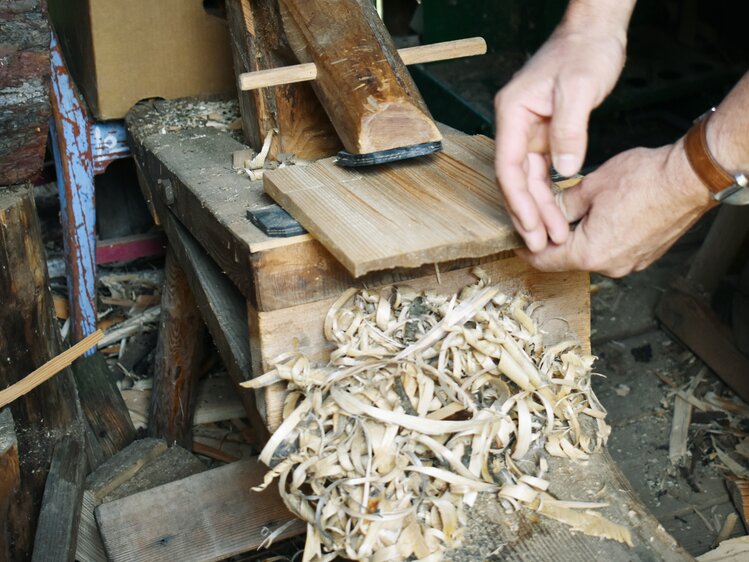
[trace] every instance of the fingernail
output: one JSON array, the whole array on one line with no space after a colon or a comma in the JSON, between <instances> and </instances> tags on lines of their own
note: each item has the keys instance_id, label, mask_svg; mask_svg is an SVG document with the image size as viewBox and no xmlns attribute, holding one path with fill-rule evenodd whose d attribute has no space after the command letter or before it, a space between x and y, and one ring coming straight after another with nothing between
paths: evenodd
<instances>
[{"instance_id":1,"label":"fingernail","mask_svg":"<svg viewBox=\"0 0 749 562\"><path fill-rule=\"evenodd\" d=\"M582 164L577 156L573 154L554 154L552 157L553 164L557 172L562 175L567 177L572 176L578 172Z\"/></svg>"}]
</instances>

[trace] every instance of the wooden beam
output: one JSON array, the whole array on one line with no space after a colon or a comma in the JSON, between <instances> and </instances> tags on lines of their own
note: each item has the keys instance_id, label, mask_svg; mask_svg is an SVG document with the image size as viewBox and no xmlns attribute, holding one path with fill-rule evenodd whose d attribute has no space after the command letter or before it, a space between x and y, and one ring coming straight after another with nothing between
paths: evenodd
<instances>
[{"instance_id":1,"label":"wooden beam","mask_svg":"<svg viewBox=\"0 0 749 562\"><path fill-rule=\"evenodd\" d=\"M94 468L128 445L135 437L135 431L125 403L103 354L97 352L92 355L81 358L71 365L86 424L86 448L91 468Z\"/></svg>"},{"instance_id":2,"label":"wooden beam","mask_svg":"<svg viewBox=\"0 0 749 562\"><path fill-rule=\"evenodd\" d=\"M46 272L44 248L31 190L21 187L13 187L0 192L0 295L4 295L0 312L0 387L7 387L60 353L62 349ZM82 434L83 426L79 416L80 406L70 369L65 370L10 405L17 433L21 478L21 487L10 507L11 559L26 558L30 555L52 451L56 442L66 433Z\"/></svg>"},{"instance_id":3,"label":"wooden beam","mask_svg":"<svg viewBox=\"0 0 749 562\"><path fill-rule=\"evenodd\" d=\"M441 140L441 134L432 120L424 102L375 9L369 0L280 0L282 18L289 44L301 63L315 63L318 75L312 85L347 151L356 154L368 153Z\"/></svg>"},{"instance_id":4,"label":"wooden beam","mask_svg":"<svg viewBox=\"0 0 749 562\"><path fill-rule=\"evenodd\" d=\"M577 338L589 352L590 323L588 275L580 272L560 273L544 273L533 269L519 258L514 257L483 264L482 268L492 280L509 293L527 291L532 299L543 303L539 310L539 320L551 341L559 341L566 336ZM323 319L337 296L323 300L269 312L259 312L248 302L248 311L253 370L256 376L270 370L273 358L294 348L302 352L314 361L326 361L332 344L326 341L323 332ZM432 290L449 295L476 281L472 266L454 271L412 279L406 283L421 290ZM272 432L280 425L286 385L277 384L265 389L263 397L267 425ZM372 285L369 289L376 290L379 285Z\"/></svg>"},{"instance_id":5,"label":"wooden beam","mask_svg":"<svg viewBox=\"0 0 749 562\"><path fill-rule=\"evenodd\" d=\"M2 49L2 73L0 77L0 140L0 187L23 182L30 179L41 172L49 126L50 113L49 90L50 58L49 50L50 32L44 0L28 0L24 2L4 3L0 6L0 26L3 30Z\"/></svg>"},{"instance_id":6,"label":"wooden beam","mask_svg":"<svg viewBox=\"0 0 749 562\"><path fill-rule=\"evenodd\" d=\"M246 142L258 151L266 135L273 129L277 131L272 142L270 156L276 159L281 153L294 154L305 160L312 160L332 155L340 148L340 142L329 120L309 85L303 84L292 84L262 91L249 92L239 91L240 108ZM287 45L280 17L277 0L227 0L226 6L236 74L290 65L295 61Z\"/></svg>"},{"instance_id":7,"label":"wooden beam","mask_svg":"<svg viewBox=\"0 0 749 562\"><path fill-rule=\"evenodd\" d=\"M200 364L203 353L205 328L187 278L172 248L168 245L165 269L165 279L162 293L160 326L154 368L154 379L148 429L151 436L165 439L170 443L177 443L188 448L192 445L192 422L197 382L200 375Z\"/></svg>"},{"instance_id":8,"label":"wooden beam","mask_svg":"<svg viewBox=\"0 0 749 562\"><path fill-rule=\"evenodd\" d=\"M18 443L11 412L9 408L4 408L0 413L0 560L10 560L10 548L9 509L15 495L20 487L20 473L18 451Z\"/></svg>"},{"instance_id":9,"label":"wooden beam","mask_svg":"<svg viewBox=\"0 0 749 562\"><path fill-rule=\"evenodd\" d=\"M412 267L464 258L475 258L518 247L521 243L503 204L494 173L494 142L484 136L450 135L445 138L443 151L435 155L398 163L378 166L374 169L341 168L331 159L324 159L308 166L293 166L266 172L263 179L266 192L294 217L342 263L353 276L358 277L369 272L399 267Z\"/></svg>"},{"instance_id":10,"label":"wooden beam","mask_svg":"<svg viewBox=\"0 0 749 562\"><path fill-rule=\"evenodd\" d=\"M55 448L46 484L35 538L32 562L74 562L76 549L84 479L87 465L82 437L67 436L58 442Z\"/></svg>"},{"instance_id":11,"label":"wooden beam","mask_svg":"<svg viewBox=\"0 0 749 562\"><path fill-rule=\"evenodd\" d=\"M281 500L275 487L271 486L263 492L254 492L250 489L261 482L267 468L254 459L237 462L114 501L103 504L95 510L108 556L114 562L190 560L199 561L219 560L257 548L265 538L264 529L268 527L272 531L293 518ZM278 540L304 532L305 525L299 520L281 533Z\"/></svg>"}]
</instances>

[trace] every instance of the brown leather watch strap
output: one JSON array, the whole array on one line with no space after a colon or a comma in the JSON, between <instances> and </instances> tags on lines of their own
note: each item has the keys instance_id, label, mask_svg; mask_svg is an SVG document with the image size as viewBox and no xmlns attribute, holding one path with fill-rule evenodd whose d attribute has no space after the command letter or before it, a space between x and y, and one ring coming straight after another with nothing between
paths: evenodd
<instances>
[{"instance_id":1,"label":"brown leather watch strap","mask_svg":"<svg viewBox=\"0 0 749 562\"><path fill-rule=\"evenodd\" d=\"M707 116L698 120L685 135L684 144L686 155L691 166L697 175L709 190L714 194L719 193L735 183L735 178L716 162L709 150L706 135L706 128L712 111Z\"/></svg>"}]
</instances>

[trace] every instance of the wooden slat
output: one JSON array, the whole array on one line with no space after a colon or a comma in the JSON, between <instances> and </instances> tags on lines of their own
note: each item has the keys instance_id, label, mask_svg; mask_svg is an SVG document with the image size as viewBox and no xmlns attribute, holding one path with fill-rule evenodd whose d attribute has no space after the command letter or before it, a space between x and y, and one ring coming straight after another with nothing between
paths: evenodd
<instances>
[{"instance_id":1,"label":"wooden slat","mask_svg":"<svg viewBox=\"0 0 749 562\"><path fill-rule=\"evenodd\" d=\"M464 258L478 257L517 247L519 241L509 217L504 210L493 170L493 143L484 137L455 136L446 137L444 151L435 155L368 169L344 169L335 165L333 159L326 159L305 167L296 166L265 173L264 184L266 192L290 213L356 277L368 272L398 267L412 267Z\"/></svg>"},{"instance_id":2,"label":"wooden slat","mask_svg":"<svg viewBox=\"0 0 749 562\"><path fill-rule=\"evenodd\" d=\"M566 335L576 338L589 350L590 323L588 274L577 272L563 273L544 273L533 269L519 258L508 258L481 265L482 269L507 292L527 291L533 299L544 303L538 312L541 324L548 333L549 341L557 341ZM272 360L279 355L294 349L304 352L313 360L325 361L332 345L325 340L322 328L325 315L337 296L324 300L270 312L258 312L250 303L248 311L253 368L254 375L262 374L270 368ZM450 294L476 281L472 266L441 274L439 279L434 275L414 279L405 283L420 290L432 290ZM280 424L285 388L279 384L267 388L264 395L267 425L272 432Z\"/></svg>"},{"instance_id":3,"label":"wooden slat","mask_svg":"<svg viewBox=\"0 0 749 562\"><path fill-rule=\"evenodd\" d=\"M368 0L279 0L282 18L289 45L301 63L315 63L318 75L312 85L347 151L357 154L368 153L441 140L441 134L432 120L420 95L372 3Z\"/></svg>"},{"instance_id":4,"label":"wooden slat","mask_svg":"<svg viewBox=\"0 0 749 562\"><path fill-rule=\"evenodd\" d=\"M261 493L252 492L250 488L261 482L265 469L256 459L234 463L102 505L96 511L108 556L114 562L149 560L151 562L182 560L201 562L219 560L257 548L264 538L262 530L266 526L273 530L291 518L273 485ZM304 524L298 522L282 533L280 538L292 536L304 531Z\"/></svg>"},{"instance_id":5,"label":"wooden slat","mask_svg":"<svg viewBox=\"0 0 749 562\"><path fill-rule=\"evenodd\" d=\"M66 436L57 443L53 456L47 479L35 538L32 562L74 562L75 556L84 479L87 465L82 436Z\"/></svg>"},{"instance_id":6,"label":"wooden slat","mask_svg":"<svg viewBox=\"0 0 749 562\"><path fill-rule=\"evenodd\" d=\"M168 245L161 302L161 313L154 368L154 378L148 429L149 435L190 448L192 441L191 430L197 383L201 373L200 368L204 348L205 328L187 278L172 247Z\"/></svg>"},{"instance_id":7,"label":"wooden slat","mask_svg":"<svg viewBox=\"0 0 749 562\"><path fill-rule=\"evenodd\" d=\"M293 154L302 159L312 160L332 155L340 148L340 142L309 84L294 84L252 92L239 92L240 107L245 138L249 145L259 151L266 134L272 130L276 130L271 146L270 157L277 158L280 153ZM261 0L227 0L226 6L236 74L289 65L297 62L286 44L277 1Z\"/></svg>"}]
</instances>

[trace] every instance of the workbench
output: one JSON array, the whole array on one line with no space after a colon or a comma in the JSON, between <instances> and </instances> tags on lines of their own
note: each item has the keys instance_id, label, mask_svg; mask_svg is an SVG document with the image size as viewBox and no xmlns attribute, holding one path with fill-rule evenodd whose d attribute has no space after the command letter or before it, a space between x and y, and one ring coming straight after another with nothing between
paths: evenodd
<instances>
[{"instance_id":1,"label":"workbench","mask_svg":"<svg viewBox=\"0 0 749 562\"><path fill-rule=\"evenodd\" d=\"M544 303L546 318L564 317L568 322L547 323L546 328L560 336L573 334L589 346L590 306L587 275L582 273L543 273L533 270L508 250L482 258L458 260L439 264L439 274L432 263L418 268L374 272L355 279L308 233L288 238L269 238L247 219L247 210L274 204L262 191L262 182L255 182L231 169L231 154L246 147L225 128L195 127L196 100L146 102L135 107L126 118L129 141L138 170L142 191L157 221L164 227L169 241L168 250L184 272L190 291L234 382L238 384L266 371L275 355L296 348L316 360L323 359L327 351L322 332L322 320L331 303L348 287L375 287L404 282L418 289L431 288L448 292L471 281L471 269L478 264L508 290L526 290ZM484 496L470 513L465 545L449 557L453 560L501 559L516 560L690 560L690 556L668 535L637 498L605 449L583 464L552 459L552 493L563 499L610 502L601 514L632 529L634 547L573 532L567 526L528 512L505 513L493 497ZM280 422L285 388L278 385L260 391L256 397L238 387L249 416L259 434L276 429ZM181 348L193 345L191 341L179 341Z\"/></svg>"}]
</instances>

